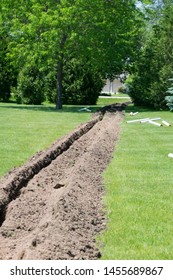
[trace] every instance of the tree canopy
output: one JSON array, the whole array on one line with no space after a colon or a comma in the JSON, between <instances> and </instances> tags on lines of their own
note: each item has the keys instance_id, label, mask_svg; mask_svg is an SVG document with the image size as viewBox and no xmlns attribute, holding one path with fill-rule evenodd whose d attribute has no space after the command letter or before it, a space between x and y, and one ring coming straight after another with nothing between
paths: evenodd
<instances>
[{"instance_id":1,"label":"tree canopy","mask_svg":"<svg viewBox=\"0 0 173 280\"><path fill-rule=\"evenodd\" d=\"M141 105L145 105L156 108L166 108L166 102L165 98L168 94L168 88L170 88L170 80L173 75L172 71L173 69L173 41L172 37L173 29L173 1L169 0L163 1L156 1L158 5L152 5L152 10L149 10L149 19L145 34L144 39L141 50L138 58L133 65L131 75L128 81L129 93L136 104Z\"/></svg>"},{"instance_id":2,"label":"tree canopy","mask_svg":"<svg viewBox=\"0 0 173 280\"><path fill-rule=\"evenodd\" d=\"M15 97L19 102L40 104L47 96L51 99L55 100L57 110L62 108L63 97L70 90L70 86L73 85L73 92L76 97L78 91L82 92L82 82L78 82L84 77L84 72L87 73L85 79L90 76L90 81L100 80L95 89L98 95L103 80L106 76L112 78L121 73L129 62L134 60L140 47L140 41L143 22L140 9L135 5L135 1L131 0L124 1L118 0L23 0L1 0L0 5L0 35L2 39L0 49L0 71L1 83L0 96L9 95L9 90L13 91ZM92 87L88 84L88 90ZM69 80L67 75L70 74ZM12 74L10 69L13 69Z\"/></svg>"}]
</instances>

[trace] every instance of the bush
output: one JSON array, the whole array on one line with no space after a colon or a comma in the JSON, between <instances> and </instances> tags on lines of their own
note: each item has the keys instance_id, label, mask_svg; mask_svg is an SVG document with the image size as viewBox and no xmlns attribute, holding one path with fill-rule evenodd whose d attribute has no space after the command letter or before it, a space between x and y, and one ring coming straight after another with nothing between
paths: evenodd
<instances>
[{"instance_id":1,"label":"bush","mask_svg":"<svg viewBox=\"0 0 173 280\"><path fill-rule=\"evenodd\" d=\"M118 93L126 94L127 92L127 87L125 85L121 86L118 90Z\"/></svg>"},{"instance_id":2,"label":"bush","mask_svg":"<svg viewBox=\"0 0 173 280\"><path fill-rule=\"evenodd\" d=\"M101 75L99 71L95 71L91 69L90 65L86 63L84 66L81 62L81 64L77 61L73 60L65 66L65 71L63 87L63 103L67 104L80 105L95 105L97 101L99 95L103 87L104 83Z\"/></svg>"},{"instance_id":3,"label":"bush","mask_svg":"<svg viewBox=\"0 0 173 280\"><path fill-rule=\"evenodd\" d=\"M44 96L43 87L43 80L42 76L39 71L39 70L36 65L30 65L26 64L19 73L17 81L17 87L14 91L13 93L17 103L28 104L39 105L45 100Z\"/></svg>"},{"instance_id":4,"label":"bush","mask_svg":"<svg viewBox=\"0 0 173 280\"><path fill-rule=\"evenodd\" d=\"M164 7L162 14L159 20L156 24L152 25L144 41L144 44L136 61L133 66L133 75L130 84L129 90L129 94L136 105L144 105L151 106L157 109L166 109L166 100L170 106L171 99L166 97L166 92L168 88L168 78L172 75L173 63L173 41L171 35L173 31L173 5L171 5L169 1Z\"/></svg>"},{"instance_id":5,"label":"bush","mask_svg":"<svg viewBox=\"0 0 173 280\"><path fill-rule=\"evenodd\" d=\"M57 75L56 70L55 72L52 68L52 70L48 72L50 73L46 73L44 81L44 94L47 101L51 103L56 103L56 87L57 81L56 79Z\"/></svg>"},{"instance_id":6,"label":"bush","mask_svg":"<svg viewBox=\"0 0 173 280\"><path fill-rule=\"evenodd\" d=\"M164 109L166 106L165 98L165 94L167 87L167 79L170 74L170 65L164 65L160 58L156 56L157 52L153 50L154 48L152 43L151 46L147 46L143 51L138 61L137 61L135 70L133 75L130 76L130 79L127 79L126 83L129 90L129 94L135 105L147 106L152 107L158 109Z\"/></svg>"},{"instance_id":7,"label":"bush","mask_svg":"<svg viewBox=\"0 0 173 280\"><path fill-rule=\"evenodd\" d=\"M128 89L128 93L131 98L131 99L135 105L148 106L149 104L149 94L145 88L143 87L139 76L134 74L134 75L129 76L128 80L126 82L126 86Z\"/></svg>"},{"instance_id":8,"label":"bush","mask_svg":"<svg viewBox=\"0 0 173 280\"><path fill-rule=\"evenodd\" d=\"M94 72L87 64L83 65L80 61L73 59L69 61L64 65L63 82L63 93L62 100L63 104L76 105L95 105L97 101L99 95L104 84L100 72ZM57 75L55 70L51 70L45 78L44 89L45 94L47 101L55 103L56 101L56 82L57 84L56 77Z\"/></svg>"},{"instance_id":9,"label":"bush","mask_svg":"<svg viewBox=\"0 0 173 280\"><path fill-rule=\"evenodd\" d=\"M6 57L4 53L0 51L0 101L7 102L9 101L10 96L10 92L11 86L15 86L16 84L16 80L15 73L16 75L15 71L10 64L6 59Z\"/></svg>"}]
</instances>

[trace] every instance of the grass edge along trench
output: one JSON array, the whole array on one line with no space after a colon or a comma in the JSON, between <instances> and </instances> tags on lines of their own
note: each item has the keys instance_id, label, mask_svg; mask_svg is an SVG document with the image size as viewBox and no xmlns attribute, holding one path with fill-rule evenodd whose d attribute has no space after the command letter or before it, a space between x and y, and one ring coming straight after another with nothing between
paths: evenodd
<instances>
[{"instance_id":1,"label":"grass edge along trench","mask_svg":"<svg viewBox=\"0 0 173 280\"><path fill-rule=\"evenodd\" d=\"M119 94L117 98L99 98L96 106L76 105L64 105L62 110L57 111L54 104L32 105L21 105L13 103L0 103L0 176L2 176L14 167L18 167L28 160L34 154L50 146L54 141L70 132L79 125L91 119L93 113L101 107L112 103L125 101L121 98L123 94ZM83 108L88 108L92 111L79 111ZM124 95L127 101L129 96Z\"/></svg>"},{"instance_id":2,"label":"grass edge along trench","mask_svg":"<svg viewBox=\"0 0 173 280\"><path fill-rule=\"evenodd\" d=\"M90 113L86 112L82 113L78 113L78 107L73 106L73 108L67 107L62 111L56 111L53 106L48 106L44 105L39 106L21 105L6 103L0 103L0 176L2 176L14 167L20 166L36 153L50 146L54 141L63 136L64 136L81 124L91 119Z\"/></svg>"},{"instance_id":3,"label":"grass edge along trench","mask_svg":"<svg viewBox=\"0 0 173 280\"><path fill-rule=\"evenodd\" d=\"M173 127L173 114L169 112L141 110L136 116L131 117L128 112L137 109L130 105L126 111L126 116L124 121L121 126L121 134L112 159L104 174L104 179L106 190L106 194L104 198L105 208L108 220L106 230L98 238L99 244L103 244L101 247L102 255L102 259L131 260L163 260L169 260L173 259L173 205L172 201L173 193L173 159L169 158L168 154L173 152L173 141L172 143ZM127 120L142 118L149 118L160 117L168 122L172 123L170 127L163 126L159 127L148 123L127 123Z\"/></svg>"}]
</instances>

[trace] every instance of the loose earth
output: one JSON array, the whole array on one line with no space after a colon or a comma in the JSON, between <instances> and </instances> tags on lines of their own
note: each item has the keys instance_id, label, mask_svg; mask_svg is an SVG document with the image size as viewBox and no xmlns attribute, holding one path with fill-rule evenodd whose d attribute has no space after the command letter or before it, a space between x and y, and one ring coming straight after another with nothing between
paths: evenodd
<instances>
[{"instance_id":1,"label":"loose earth","mask_svg":"<svg viewBox=\"0 0 173 280\"><path fill-rule=\"evenodd\" d=\"M89 260L98 259L102 256L96 242L96 237L106 228L106 217L103 202L103 198L105 191L103 181L102 174L111 159L120 130L120 124L123 118L123 112L114 110L117 112L104 112L103 116L98 115L93 118L96 121L84 124L82 128L78 128L75 132L55 142L48 150L40 152L29 160L29 162L20 168L13 170L1 179L0 184L0 209L1 213L0 222L0 260L16 259L35 260Z\"/></svg>"}]
</instances>

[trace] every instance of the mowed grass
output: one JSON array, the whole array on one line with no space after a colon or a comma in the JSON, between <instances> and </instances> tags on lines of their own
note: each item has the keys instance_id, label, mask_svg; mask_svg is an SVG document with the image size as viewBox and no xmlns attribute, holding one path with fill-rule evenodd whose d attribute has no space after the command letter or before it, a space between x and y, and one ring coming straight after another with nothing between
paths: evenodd
<instances>
[{"instance_id":1,"label":"mowed grass","mask_svg":"<svg viewBox=\"0 0 173 280\"><path fill-rule=\"evenodd\" d=\"M130 101L130 99L128 95L126 94L117 94L115 95L111 96L113 97L100 97L98 100L97 104L98 106L102 106L109 105L113 103L123 103L129 101Z\"/></svg>"},{"instance_id":2,"label":"mowed grass","mask_svg":"<svg viewBox=\"0 0 173 280\"><path fill-rule=\"evenodd\" d=\"M4 175L8 171L14 167L19 166L26 161L35 153L46 148L59 138L69 133L81 123L83 123L91 118L91 114L86 112L78 113L79 106L65 106L63 110L59 112L55 110L54 105L30 106L11 104L13 103L0 103L0 176Z\"/></svg>"},{"instance_id":3,"label":"mowed grass","mask_svg":"<svg viewBox=\"0 0 173 280\"><path fill-rule=\"evenodd\" d=\"M111 162L104 174L104 179L106 187L105 204L105 208L108 218L107 228L98 240L103 244L102 249L102 259L133 260L141 259L148 260L160 260L164 259L169 260L173 259L173 163L173 159L168 157L168 153L173 153L173 117L173 113L161 111L150 111L146 109L136 108L130 105L126 111L126 116L121 126L121 134ZM128 120L147 117L153 118L159 117L171 123L172 126L168 127L164 126L158 127L151 124L131 123L125 122ZM130 117L129 111L139 111L138 115Z\"/></svg>"},{"instance_id":4,"label":"mowed grass","mask_svg":"<svg viewBox=\"0 0 173 280\"><path fill-rule=\"evenodd\" d=\"M55 110L55 105L46 104L38 106L20 105L13 103L0 103L0 176L2 176L14 167L18 167L28 160L35 153L46 148L56 140L70 132L80 124L85 122L91 119L93 113L101 107L108 104L118 102L113 98L107 98L102 100L99 97L97 106L86 106L64 105L62 110L58 111ZM85 111L79 112L79 110L84 107L89 107L92 112L87 112ZM117 99L120 103L121 100Z\"/></svg>"},{"instance_id":5,"label":"mowed grass","mask_svg":"<svg viewBox=\"0 0 173 280\"><path fill-rule=\"evenodd\" d=\"M142 108L136 108L130 105L126 110L126 115L124 121L121 126L121 133L111 162L104 174L104 179L106 188L106 192L104 200L108 219L107 228L102 235L98 238L101 243L102 259L173 259L173 205L172 201L173 193L173 159L168 158L168 154L173 152L173 113L161 111L152 111ZM82 106L64 106L63 111L55 111L54 105L30 106L0 103L0 174L1 176L15 166L19 166L23 163L36 152L46 148L54 141L67 134L80 124L91 119L91 113L78 111ZM146 117L160 117L172 124L171 127L159 127L149 124L133 123L129 124L125 121L132 119ZM99 98L97 106L90 106L93 112L100 107L111 103L124 102L124 100L114 98ZM130 111L139 111L138 115L132 117L128 116Z\"/></svg>"}]
</instances>

